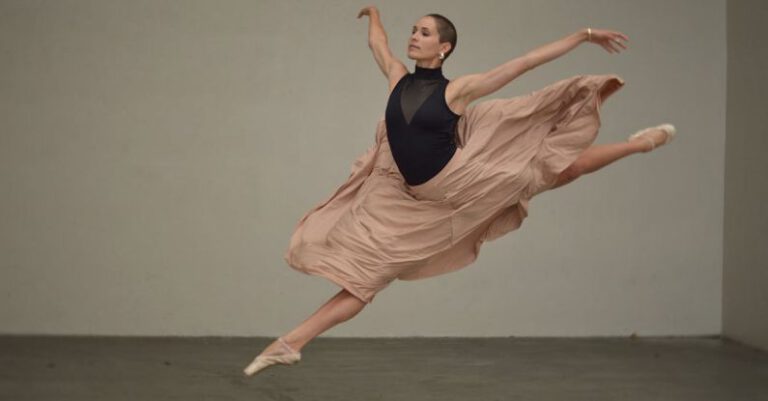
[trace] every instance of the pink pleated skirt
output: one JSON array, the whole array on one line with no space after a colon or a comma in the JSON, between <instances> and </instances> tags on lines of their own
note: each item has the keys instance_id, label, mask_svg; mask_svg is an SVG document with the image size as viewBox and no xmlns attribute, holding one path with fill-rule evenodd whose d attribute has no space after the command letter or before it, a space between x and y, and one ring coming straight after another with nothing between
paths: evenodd
<instances>
[{"instance_id":1,"label":"pink pleated skirt","mask_svg":"<svg viewBox=\"0 0 768 401\"><path fill-rule=\"evenodd\" d=\"M459 119L457 129L457 151L441 171L425 183L413 186L407 184L397 168L390 150L383 117L377 123L374 144L353 162L349 176L328 198L305 213L296 226L283 257L289 266L303 273L323 277L339 285L366 303L371 303L375 295L396 279L416 280L447 273L467 266L477 259L482 245L520 227L527 215L530 198L554 186L558 175L595 141L600 125L599 110L603 101L625 84L617 74L601 75L578 75L558 81L538 90L517 97L486 100L469 107Z\"/></svg>"}]
</instances>

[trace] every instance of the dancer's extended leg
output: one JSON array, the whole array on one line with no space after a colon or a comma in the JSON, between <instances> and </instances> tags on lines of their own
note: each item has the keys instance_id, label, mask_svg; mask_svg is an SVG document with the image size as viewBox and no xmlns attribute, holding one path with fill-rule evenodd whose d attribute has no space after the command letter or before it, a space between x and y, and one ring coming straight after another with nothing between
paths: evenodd
<instances>
[{"instance_id":1,"label":"dancer's extended leg","mask_svg":"<svg viewBox=\"0 0 768 401\"><path fill-rule=\"evenodd\" d=\"M647 152L664 143L667 134L661 128L647 133L646 138L640 138L623 142L591 146L586 150L570 165L559 175L556 184L551 188L556 188L571 182L582 175L593 172L617 160L635 153L643 152ZM655 143L653 148L648 140L650 139Z\"/></svg>"},{"instance_id":2,"label":"dancer's extended leg","mask_svg":"<svg viewBox=\"0 0 768 401\"><path fill-rule=\"evenodd\" d=\"M345 289L342 289L299 325L272 343L262 351L260 355L278 355L286 352L285 345L289 346L292 350L298 352L311 340L332 327L348 320L355 316L365 307L366 303L353 295ZM254 368L256 366L253 361L246 370L251 375L264 367ZM281 345L281 339L285 343Z\"/></svg>"},{"instance_id":3,"label":"dancer's extended leg","mask_svg":"<svg viewBox=\"0 0 768 401\"><path fill-rule=\"evenodd\" d=\"M297 352L311 340L334 326L346 321L352 318L356 315L365 307L366 303L353 295L345 289L342 289L299 325L281 337ZM277 344L273 343L266 350L271 350L271 348Z\"/></svg>"}]
</instances>

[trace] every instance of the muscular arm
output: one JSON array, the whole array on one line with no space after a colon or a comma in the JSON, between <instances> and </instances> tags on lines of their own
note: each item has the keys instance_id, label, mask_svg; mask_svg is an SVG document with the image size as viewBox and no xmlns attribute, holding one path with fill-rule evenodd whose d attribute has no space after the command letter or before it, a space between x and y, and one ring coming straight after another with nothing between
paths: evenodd
<instances>
[{"instance_id":1,"label":"muscular arm","mask_svg":"<svg viewBox=\"0 0 768 401\"><path fill-rule=\"evenodd\" d=\"M405 66L393 56L389 47L387 36L382 24L378 10L372 9L369 16L370 20L369 27L368 44L379 67L383 74L389 79L394 68L398 68L405 71Z\"/></svg>"},{"instance_id":2,"label":"muscular arm","mask_svg":"<svg viewBox=\"0 0 768 401\"><path fill-rule=\"evenodd\" d=\"M525 72L554 59L568 52L587 39L587 29L582 29L561 39L539 47L492 69L484 73L468 75L460 78L465 82L457 83L461 96L467 103L497 91L517 77Z\"/></svg>"},{"instance_id":3,"label":"muscular arm","mask_svg":"<svg viewBox=\"0 0 768 401\"><path fill-rule=\"evenodd\" d=\"M587 39L587 29L582 29L563 38L537 48L529 52L523 56L525 58L530 69L532 69L538 66L561 56L574 48Z\"/></svg>"}]
</instances>

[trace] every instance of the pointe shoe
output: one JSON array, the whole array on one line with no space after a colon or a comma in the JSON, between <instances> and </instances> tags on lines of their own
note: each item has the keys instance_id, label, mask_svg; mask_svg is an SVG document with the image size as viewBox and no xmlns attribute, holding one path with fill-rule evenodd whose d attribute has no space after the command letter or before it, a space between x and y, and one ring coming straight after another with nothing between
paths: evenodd
<instances>
[{"instance_id":1,"label":"pointe shoe","mask_svg":"<svg viewBox=\"0 0 768 401\"><path fill-rule=\"evenodd\" d=\"M247 376L251 376L268 367L277 364L284 364L288 365L298 363L301 359L301 353L296 351L288 345L282 337L277 338L284 349L284 352L275 353L266 355L258 355L243 371Z\"/></svg>"},{"instance_id":2,"label":"pointe shoe","mask_svg":"<svg viewBox=\"0 0 768 401\"><path fill-rule=\"evenodd\" d=\"M652 151L657 147L666 144L670 142L674 139L676 132L676 128L671 124L666 123L656 126L643 129L633 134L628 137L628 141L639 139L647 140L651 146L647 151ZM656 145L655 141L646 134L653 130L659 130L659 129L666 133L665 137L663 142L658 145Z\"/></svg>"}]
</instances>

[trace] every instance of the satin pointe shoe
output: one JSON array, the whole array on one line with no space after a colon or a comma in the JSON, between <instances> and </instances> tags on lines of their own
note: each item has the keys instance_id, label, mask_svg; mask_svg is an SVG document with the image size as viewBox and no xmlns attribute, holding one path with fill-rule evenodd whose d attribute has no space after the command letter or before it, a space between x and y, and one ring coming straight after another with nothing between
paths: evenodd
<instances>
[{"instance_id":1,"label":"satin pointe shoe","mask_svg":"<svg viewBox=\"0 0 768 401\"><path fill-rule=\"evenodd\" d=\"M628 137L628 141L639 139L645 140L650 143L650 148L646 151L652 151L657 147L666 144L670 142L674 139L676 132L676 128L671 124L666 123L660 125L643 129L633 134ZM650 137L649 133L654 130L661 130L666 133L665 137L663 142L657 145L654 140Z\"/></svg>"},{"instance_id":2,"label":"satin pointe shoe","mask_svg":"<svg viewBox=\"0 0 768 401\"><path fill-rule=\"evenodd\" d=\"M268 367L277 364L282 364L289 365L297 363L301 360L301 353L296 351L288 345L282 337L278 337L278 341L281 345L283 349L282 351L270 351L270 353L257 356L243 371L247 376L251 376Z\"/></svg>"}]
</instances>

